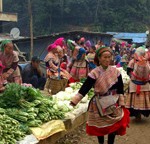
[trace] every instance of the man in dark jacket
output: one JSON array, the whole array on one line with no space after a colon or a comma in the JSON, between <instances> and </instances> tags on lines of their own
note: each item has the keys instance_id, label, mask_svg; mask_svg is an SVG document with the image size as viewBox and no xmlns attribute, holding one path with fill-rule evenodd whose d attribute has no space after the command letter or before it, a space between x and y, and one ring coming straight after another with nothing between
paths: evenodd
<instances>
[{"instance_id":1,"label":"man in dark jacket","mask_svg":"<svg viewBox=\"0 0 150 144\"><path fill-rule=\"evenodd\" d=\"M33 87L38 88L42 90L44 89L44 84L45 86L46 79L43 74L40 68L40 61L39 57L35 56L33 56L31 60L31 63L27 64L24 68L22 72L22 79L23 83L27 83L32 84Z\"/></svg>"}]
</instances>

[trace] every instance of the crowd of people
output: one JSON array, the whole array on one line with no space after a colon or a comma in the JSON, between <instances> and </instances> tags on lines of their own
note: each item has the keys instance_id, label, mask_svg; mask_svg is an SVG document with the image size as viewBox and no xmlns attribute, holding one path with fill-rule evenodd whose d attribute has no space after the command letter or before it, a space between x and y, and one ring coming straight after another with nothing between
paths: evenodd
<instances>
[{"instance_id":1,"label":"crowd of people","mask_svg":"<svg viewBox=\"0 0 150 144\"><path fill-rule=\"evenodd\" d=\"M129 44L125 42L118 43L114 41L111 42L110 46L107 46L100 40L95 44L90 41L85 39L84 37L76 36L73 40L69 39L59 38L57 39L47 47L47 54L44 59L46 70L46 76L45 78L40 68L40 58L37 56L32 57L31 62L23 70L21 74L18 67L19 58L13 47L13 43L8 40L1 41L0 62L0 92L5 91L5 83L14 82L19 84L26 83L32 84L33 87L47 91L51 94L55 94L65 89L69 83L78 82L85 78L85 81L75 96L71 100L70 105L76 106L92 87L94 90L94 95L89 103L88 110L88 114L86 126L86 133L93 136L97 136L99 144L104 144L104 136L108 134L108 144L114 144L116 134L117 135L123 135L126 133L126 129L129 125L129 116L134 116L138 121L144 116L148 117L150 114L150 47L142 46L138 47L134 44ZM130 81L128 91L125 98L124 93L124 88L122 77L117 67L122 67L130 77Z\"/></svg>"}]
</instances>

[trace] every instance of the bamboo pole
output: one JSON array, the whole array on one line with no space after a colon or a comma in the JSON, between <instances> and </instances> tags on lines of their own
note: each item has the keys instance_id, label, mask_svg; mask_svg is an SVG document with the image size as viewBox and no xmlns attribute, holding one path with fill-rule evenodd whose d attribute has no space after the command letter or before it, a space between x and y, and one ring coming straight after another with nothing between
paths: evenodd
<instances>
[{"instance_id":1,"label":"bamboo pole","mask_svg":"<svg viewBox=\"0 0 150 144\"><path fill-rule=\"evenodd\" d=\"M0 12L3 12L3 2L4 1L0 0Z\"/></svg>"},{"instance_id":2,"label":"bamboo pole","mask_svg":"<svg viewBox=\"0 0 150 144\"><path fill-rule=\"evenodd\" d=\"M29 14L30 28L30 60L32 58L33 54L33 22L32 11L31 0L28 0L28 10Z\"/></svg>"}]
</instances>

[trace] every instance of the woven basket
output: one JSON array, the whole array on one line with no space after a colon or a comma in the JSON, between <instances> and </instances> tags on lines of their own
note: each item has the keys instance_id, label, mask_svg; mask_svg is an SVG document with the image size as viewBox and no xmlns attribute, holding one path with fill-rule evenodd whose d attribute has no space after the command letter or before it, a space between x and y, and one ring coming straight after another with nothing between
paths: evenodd
<instances>
[{"instance_id":1,"label":"woven basket","mask_svg":"<svg viewBox=\"0 0 150 144\"><path fill-rule=\"evenodd\" d=\"M57 80L59 79L54 79L48 78L46 83L45 88L50 90L52 95L53 95L59 92L60 91L64 91L67 85L68 81L67 79L63 79Z\"/></svg>"}]
</instances>

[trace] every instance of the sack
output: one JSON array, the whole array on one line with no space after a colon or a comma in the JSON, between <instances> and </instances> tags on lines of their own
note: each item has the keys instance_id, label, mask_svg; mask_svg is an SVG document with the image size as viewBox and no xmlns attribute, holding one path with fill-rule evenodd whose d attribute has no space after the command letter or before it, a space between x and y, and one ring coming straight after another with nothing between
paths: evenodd
<instances>
[{"instance_id":1,"label":"sack","mask_svg":"<svg viewBox=\"0 0 150 144\"><path fill-rule=\"evenodd\" d=\"M108 96L104 96L100 98L97 97L99 96L95 96L96 102L98 109L99 112L101 116L105 116L111 114L115 111L116 107L116 102L118 101L119 95L110 95Z\"/></svg>"}]
</instances>

